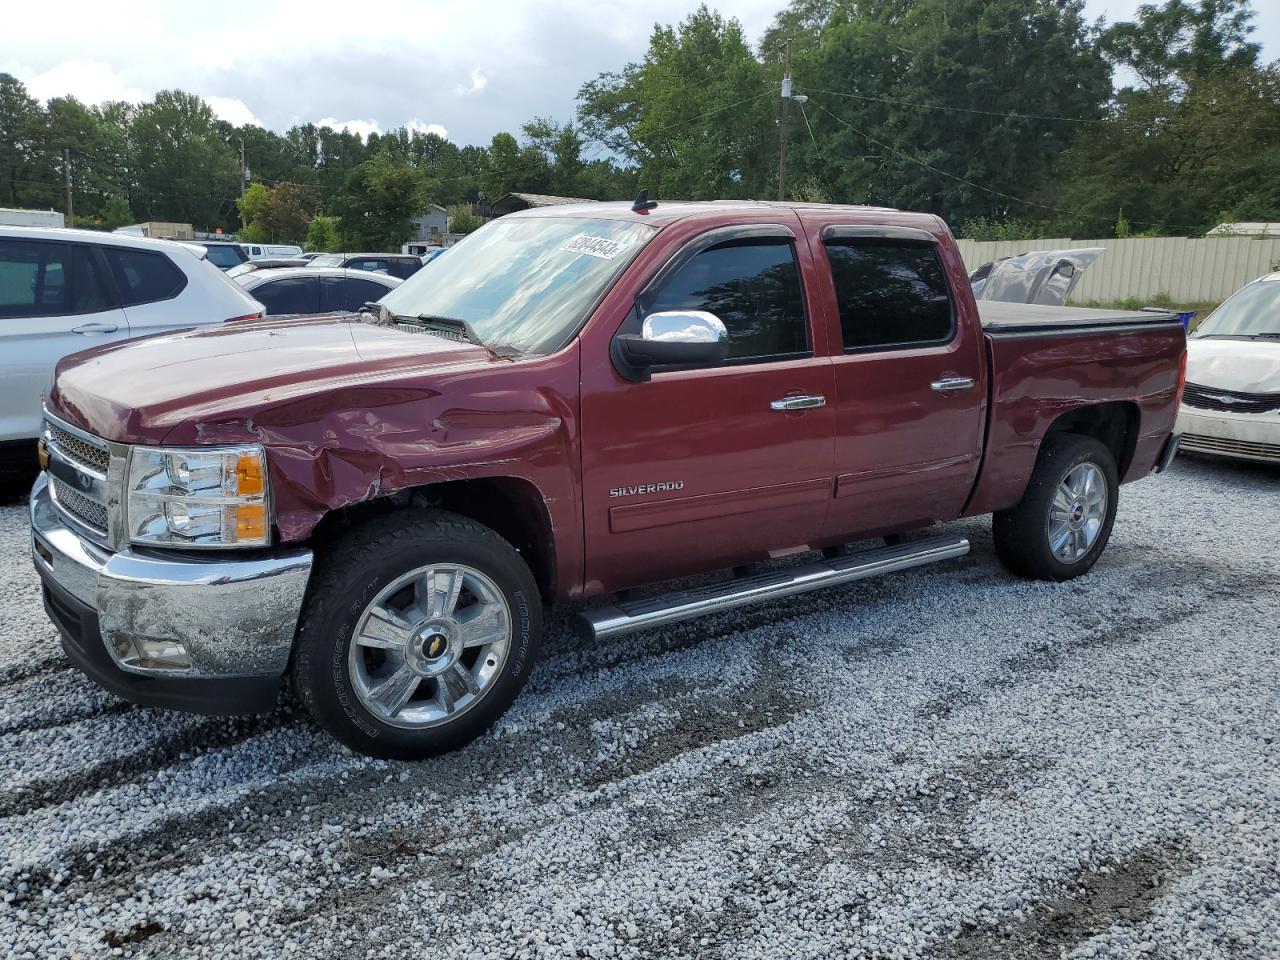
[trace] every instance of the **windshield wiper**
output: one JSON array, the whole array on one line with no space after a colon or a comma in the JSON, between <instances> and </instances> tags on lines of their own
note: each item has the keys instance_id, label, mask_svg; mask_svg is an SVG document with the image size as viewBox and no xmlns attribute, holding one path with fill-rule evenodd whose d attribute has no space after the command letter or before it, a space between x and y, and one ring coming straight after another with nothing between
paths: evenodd
<instances>
[{"instance_id":1,"label":"windshield wiper","mask_svg":"<svg viewBox=\"0 0 1280 960\"><path fill-rule=\"evenodd\" d=\"M445 329L434 331L446 334L453 332L460 333L464 339L478 346L488 347L479 336L469 322L463 319L438 315L424 314L412 315L393 313L389 315L394 319L403 322L419 323L429 328L433 325Z\"/></svg>"}]
</instances>

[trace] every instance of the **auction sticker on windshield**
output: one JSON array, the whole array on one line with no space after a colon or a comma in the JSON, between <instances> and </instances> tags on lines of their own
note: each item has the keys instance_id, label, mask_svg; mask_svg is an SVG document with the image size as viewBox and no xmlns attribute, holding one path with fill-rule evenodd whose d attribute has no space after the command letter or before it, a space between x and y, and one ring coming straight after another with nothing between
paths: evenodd
<instances>
[{"instance_id":1,"label":"auction sticker on windshield","mask_svg":"<svg viewBox=\"0 0 1280 960\"><path fill-rule=\"evenodd\" d=\"M615 259L624 248L625 244L619 241L585 234L580 234L564 245L561 249L571 253L587 255L608 260Z\"/></svg>"}]
</instances>

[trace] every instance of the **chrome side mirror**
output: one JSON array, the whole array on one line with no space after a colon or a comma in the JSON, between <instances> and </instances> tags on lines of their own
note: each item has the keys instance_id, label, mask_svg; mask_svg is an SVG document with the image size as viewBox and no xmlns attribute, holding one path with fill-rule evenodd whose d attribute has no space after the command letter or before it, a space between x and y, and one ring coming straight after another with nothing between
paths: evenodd
<instances>
[{"instance_id":1,"label":"chrome side mirror","mask_svg":"<svg viewBox=\"0 0 1280 960\"><path fill-rule=\"evenodd\" d=\"M640 334L620 334L614 338L612 350L616 368L627 380L648 381L653 367L677 367L708 366L720 363L727 357L729 348L728 333L724 323L711 312L692 310L674 310L654 313L644 317Z\"/></svg>"}]
</instances>

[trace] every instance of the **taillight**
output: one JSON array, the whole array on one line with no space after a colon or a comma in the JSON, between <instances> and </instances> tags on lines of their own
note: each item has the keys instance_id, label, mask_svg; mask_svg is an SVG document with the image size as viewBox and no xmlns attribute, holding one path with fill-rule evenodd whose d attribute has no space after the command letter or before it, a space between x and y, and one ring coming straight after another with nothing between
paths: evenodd
<instances>
[{"instance_id":1,"label":"taillight","mask_svg":"<svg viewBox=\"0 0 1280 960\"><path fill-rule=\"evenodd\" d=\"M1185 347L1180 360L1180 362L1175 400L1175 405L1180 406L1181 404L1187 377L1187 370L1188 354Z\"/></svg>"},{"instance_id":2,"label":"taillight","mask_svg":"<svg viewBox=\"0 0 1280 960\"><path fill-rule=\"evenodd\" d=\"M259 311L259 312L228 318L224 322L228 323L242 321L261 319L265 316L265 311Z\"/></svg>"}]
</instances>

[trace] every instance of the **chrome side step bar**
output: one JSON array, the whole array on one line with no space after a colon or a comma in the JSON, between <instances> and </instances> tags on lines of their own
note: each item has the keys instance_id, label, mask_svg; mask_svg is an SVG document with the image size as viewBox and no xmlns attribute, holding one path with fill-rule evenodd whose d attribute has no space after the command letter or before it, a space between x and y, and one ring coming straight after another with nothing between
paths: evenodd
<instances>
[{"instance_id":1,"label":"chrome side step bar","mask_svg":"<svg viewBox=\"0 0 1280 960\"><path fill-rule=\"evenodd\" d=\"M588 610L580 615L596 640L721 612L750 604L887 574L966 555L971 547L967 539L953 536L935 536L894 546L879 548L835 560L818 562L797 568L765 573L646 599L621 602Z\"/></svg>"}]
</instances>

